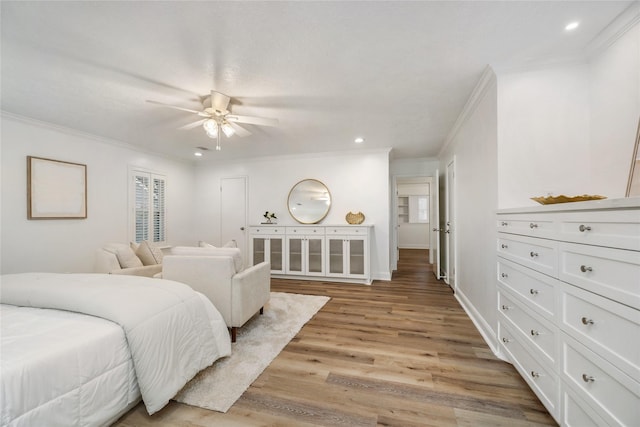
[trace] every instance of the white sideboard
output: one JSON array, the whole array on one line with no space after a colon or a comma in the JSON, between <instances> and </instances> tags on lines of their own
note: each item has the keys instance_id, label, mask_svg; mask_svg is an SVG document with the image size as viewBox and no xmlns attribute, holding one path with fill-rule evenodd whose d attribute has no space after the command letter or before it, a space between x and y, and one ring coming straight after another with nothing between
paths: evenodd
<instances>
[{"instance_id":1,"label":"white sideboard","mask_svg":"<svg viewBox=\"0 0 640 427\"><path fill-rule=\"evenodd\" d=\"M497 218L498 331L501 351L513 364L555 419L563 426L638 426L640 422L640 198L543 206L526 209L499 210Z\"/></svg>"},{"instance_id":2,"label":"white sideboard","mask_svg":"<svg viewBox=\"0 0 640 427\"><path fill-rule=\"evenodd\" d=\"M250 226L250 248L251 266L266 260L271 263L272 277L297 278L371 284L370 259L371 232L373 225L340 225L336 226L322 225L289 225L283 226L266 224Z\"/></svg>"}]
</instances>

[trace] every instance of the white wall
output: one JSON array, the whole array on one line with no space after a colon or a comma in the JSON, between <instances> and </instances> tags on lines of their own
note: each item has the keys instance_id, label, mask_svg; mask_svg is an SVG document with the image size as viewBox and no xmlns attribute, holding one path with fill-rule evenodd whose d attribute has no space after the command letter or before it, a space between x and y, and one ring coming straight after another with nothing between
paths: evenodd
<instances>
[{"instance_id":1,"label":"white wall","mask_svg":"<svg viewBox=\"0 0 640 427\"><path fill-rule=\"evenodd\" d=\"M604 51L593 56L589 64L589 104L591 108L590 127L591 131L590 146L593 161L591 173L592 177L593 193L606 195L610 198L624 197L630 169L636 132L640 115L640 22L614 42Z\"/></svg>"},{"instance_id":2,"label":"white wall","mask_svg":"<svg viewBox=\"0 0 640 427\"><path fill-rule=\"evenodd\" d=\"M108 242L128 242L132 240L128 226L128 192L127 181L129 164L164 173L167 177L167 233L169 244L180 244L191 242L196 238L192 228L192 216L194 177L193 165L179 162L135 150L123 144L103 140L71 130L58 128L29 120L3 115L1 134L2 193L1 198L1 270L3 274L33 271L64 272L92 272L95 250ZM28 155L86 164L88 186L87 195L88 218L81 220L27 220L26 159Z\"/></svg>"},{"instance_id":3,"label":"white wall","mask_svg":"<svg viewBox=\"0 0 640 427\"><path fill-rule=\"evenodd\" d=\"M593 194L589 137L588 69L585 63L556 68L514 73L498 74L498 203L501 208L518 207L537 204L530 197L564 194L568 195Z\"/></svg>"},{"instance_id":4,"label":"white wall","mask_svg":"<svg viewBox=\"0 0 640 427\"><path fill-rule=\"evenodd\" d=\"M327 217L320 223L327 225L341 224L346 225L345 215L349 212L362 212L365 216L365 224L374 224L371 264L372 276L376 279L390 280L389 255L390 190L389 185L389 150L378 150L343 153L330 153L302 156L285 156L222 164L201 164L197 169L196 228L201 231L198 240L218 242L220 238L220 199L219 186L221 178L245 176L248 182L248 220L250 224L258 224L265 219L261 216L265 211L276 212L279 225L294 225L298 223L288 214L287 199L290 189L300 180L312 178L322 181L329 189L332 199L332 205Z\"/></svg>"},{"instance_id":5,"label":"white wall","mask_svg":"<svg viewBox=\"0 0 640 427\"><path fill-rule=\"evenodd\" d=\"M523 72L498 73L498 128L499 208L537 205L529 197L563 194L567 195L598 194L611 198L624 197L629 173L640 112L640 25L636 16L636 24L622 33L618 33L590 58L590 62Z\"/></svg>"},{"instance_id":6,"label":"white wall","mask_svg":"<svg viewBox=\"0 0 640 427\"><path fill-rule=\"evenodd\" d=\"M440 156L441 184L445 181L447 164L455 157L455 214L453 221L456 255L456 296L489 344L496 349L496 266L495 243L496 239L495 214L497 203L498 176L497 171L497 92L495 75L488 71L465 108L461 120ZM442 250L447 250L443 244Z\"/></svg>"}]
</instances>

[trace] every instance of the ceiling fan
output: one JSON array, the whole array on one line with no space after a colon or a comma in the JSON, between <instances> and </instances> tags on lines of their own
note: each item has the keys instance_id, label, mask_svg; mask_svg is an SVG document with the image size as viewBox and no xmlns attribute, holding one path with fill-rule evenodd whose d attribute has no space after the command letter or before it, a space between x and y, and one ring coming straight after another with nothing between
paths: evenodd
<instances>
[{"instance_id":1,"label":"ceiling fan","mask_svg":"<svg viewBox=\"0 0 640 427\"><path fill-rule=\"evenodd\" d=\"M208 137L217 140L216 150L221 151L220 140L220 134L224 133L228 138L235 134L241 137L248 136L252 133L237 123L270 126L278 126L278 120L271 118L264 118L231 114L228 108L231 98L219 92L212 90L210 94L202 99L203 110L199 111L177 106L167 104L151 100L146 101L150 103L195 114L203 118L197 121L178 128L182 130L186 130L195 128L199 126L203 127Z\"/></svg>"}]
</instances>

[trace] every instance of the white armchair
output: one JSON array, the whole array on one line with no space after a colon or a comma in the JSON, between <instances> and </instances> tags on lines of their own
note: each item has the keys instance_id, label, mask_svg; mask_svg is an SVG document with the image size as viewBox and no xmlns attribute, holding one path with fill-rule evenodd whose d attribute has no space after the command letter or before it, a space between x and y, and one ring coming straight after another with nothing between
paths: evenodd
<instances>
[{"instance_id":1,"label":"white armchair","mask_svg":"<svg viewBox=\"0 0 640 427\"><path fill-rule=\"evenodd\" d=\"M208 297L220 312L231 331L232 342L236 341L237 328L241 327L258 311L262 314L264 306L270 298L270 265L266 262L261 263L243 270L240 252L238 249L222 248L218 249L187 247L174 247L163 259L162 278L182 282Z\"/></svg>"}]
</instances>

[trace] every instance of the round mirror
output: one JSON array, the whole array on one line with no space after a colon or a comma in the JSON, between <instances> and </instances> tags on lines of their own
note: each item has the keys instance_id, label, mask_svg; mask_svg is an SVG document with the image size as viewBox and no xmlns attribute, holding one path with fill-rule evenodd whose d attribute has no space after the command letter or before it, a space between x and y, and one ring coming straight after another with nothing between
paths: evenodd
<instances>
[{"instance_id":1,"label":"round mirror","mask_svg":"<svg viewBox=\"0 0 640 427\"><path fill-rule=\"evenodd\" d=\"M306 179L297 183L291 190L288 197L288 209L292 217L300 223L307 224L315 224L322 220L327 214L331 205L331 196L327 187L320 181L313 179Z\"/></svg>"}]
</instances>

